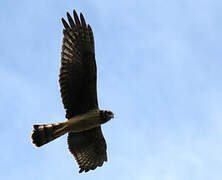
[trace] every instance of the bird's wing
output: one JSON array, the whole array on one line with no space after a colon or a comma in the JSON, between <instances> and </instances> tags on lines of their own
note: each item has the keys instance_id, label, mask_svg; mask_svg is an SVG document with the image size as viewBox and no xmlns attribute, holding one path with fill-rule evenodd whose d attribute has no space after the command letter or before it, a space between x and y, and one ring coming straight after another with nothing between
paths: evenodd
<instances>
[{"instance_id":1,"label":"bird's wing","mask_svg":"<svg viewBox=\"0 0 222 180\"><path fill-rule=\"evenodd\" d=\"M80 173L84 171L87 172L90 170L94 170L97 167L99 167L103 165L104 161L107 161L106 147L106 143L102 133L101 127L97 127L80 133L69 133L68 136L68 143L70 152L72 153L76 160L78 164L80 169L79 171Z\"/></svg>"},{"instance_id":2,"label":"bird's wing","mask_svg":"<svg viewBox=\"0 0 222 180\"><path fill-rule=\"evenodd\" d=\"M87 25L82 14L80 12L80 20L78 17L77 13L73 10L74 21L68 12L67 14L69 25L63 18L62 20L64 27L63 33L64 35L62 47L60 77L59 75L60 89L63 103L66 110L66 117L69 119L75 115L82 114L92 109L98 109L96 82L97 77L95 57L94 46L94 42L93 33L89 25ZM106 143L102 133L101 127L97 127L83 132L77 133L68 133L68 144L70 152L72 153L78 163L80 168L80 172L92 170L98 166L102 166L103 162L107 161L106 148Z\"/></svg>"},{"instance_id":3,"label":"bird's wing","mask_svg":"<svg viewBox=\"0 0 222 180\"><path fill-rule=\"evenodd\" d=\"M64 34L62 47L60 75L59 76L60 90L63 103L66 110L66 118L70 119L72 117L79 114L82 114L92 109L98 109L97 92L96 82L97 80L97 74L95 58L93 33L89 25L87 25L82 14L80 12L80 19L75 11L73 11L74 21L68 12L67 15L69 24L62 18L63 26L64 24L63 34Z\"/></svg>"}]
</instances>

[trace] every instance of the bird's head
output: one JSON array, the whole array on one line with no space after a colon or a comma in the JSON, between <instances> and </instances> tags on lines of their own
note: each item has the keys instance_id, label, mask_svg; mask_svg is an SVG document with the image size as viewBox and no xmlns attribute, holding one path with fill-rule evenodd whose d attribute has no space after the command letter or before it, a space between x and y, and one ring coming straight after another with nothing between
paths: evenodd
<instances>
[{"instance_id":1,"label":"bird's head","mask_svg":"<svg viewBox=\"0 0 222 180\"><path fill-rule=\"evenodd\" d=\"M114 113L111 111L105 110L101 110L100 112L101 120L101 124L103 124L112 119L113 117L114 119Z\"/></svg>"}]
</instances>

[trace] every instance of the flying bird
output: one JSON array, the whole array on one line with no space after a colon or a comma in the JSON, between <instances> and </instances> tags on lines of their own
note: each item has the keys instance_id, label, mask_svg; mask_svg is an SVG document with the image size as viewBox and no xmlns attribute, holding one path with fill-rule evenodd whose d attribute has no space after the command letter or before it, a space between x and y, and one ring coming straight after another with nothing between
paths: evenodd
<instances>
[{"instance_id":1,"label":"flying bird","mask_svg":"<svg viewBox=\"0 0 222 180\"><path fill-rule=\"evenodd\" d=\"M65 134L68 133L67 141L69 150L72 154L77 162L80 168L79 172L87 172L103 165L104 162L107 161L107 146L102 132L101 125L114 118L113 112L106 110L100 110L98 106L97 93L97 70L95 56L94 38L92 30L89 24L87 24L81 12L79 17L74 9L73 14L74 20L68 12L67 13L68 22L62 18L62 22L64 26L63 33L63 39L61 57L61 64L59 78L60 90L63 104L66 111L66 121L60 123L37 125L33 125L33 129L31 137L33 144L37 147L44 145Z\"/></svg>"}]
</instances>

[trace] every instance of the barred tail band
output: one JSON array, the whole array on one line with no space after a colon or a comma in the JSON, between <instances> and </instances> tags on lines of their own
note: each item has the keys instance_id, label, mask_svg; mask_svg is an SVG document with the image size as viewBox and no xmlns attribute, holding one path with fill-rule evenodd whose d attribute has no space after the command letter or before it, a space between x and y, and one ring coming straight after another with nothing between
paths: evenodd
<instances>
[{"instance_id":1,"label":"barred tail band","mask_svg":"<svg viewBox=\"0 0 222 180\"><path fill-rule=\"evenodd\" d=\"M39 125L33 125L33 131L31 136L32 142L35 146L39 147L65 134L67 131L65 127L66 123L64 122L62 123L49 124Z\"/></svg>"}]
</instances>

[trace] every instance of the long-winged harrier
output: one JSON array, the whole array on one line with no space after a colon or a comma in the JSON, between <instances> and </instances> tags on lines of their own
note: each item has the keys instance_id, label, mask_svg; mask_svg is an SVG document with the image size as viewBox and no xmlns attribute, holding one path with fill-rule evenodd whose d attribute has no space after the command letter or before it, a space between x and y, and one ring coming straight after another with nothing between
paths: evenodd
<instances>
[{"instance_id":1,"label":"long-winged harrier","mask_svg":"<svg viewBox=\"0 0 222 180\"><path fill-rule=\"evenodd\" d=\"M64 34L62 47L61 60L61 65L59 79L62 101L66 110L66 115L67 121L60 123L39 125L35 125L31 136L33 144L38 147L39 147L67 133L68 133L68 144L70 152L72 153L78 164L80 169L79 172L93 170L97 167L103 165L104 161L107 161L107 156L106 152L107 146L101 130L101 124L105 123L115 116L111 111L104 110L100 110L98 106L97 95L97 74L95 58L94 43L93 33L91 27L85 21L81 12L79 18L75 10L73 12L74 20L67 11L67 16L69 24L62 18L62 22L64 26L63 33Z\"/></svg>"}]
</instances>

